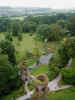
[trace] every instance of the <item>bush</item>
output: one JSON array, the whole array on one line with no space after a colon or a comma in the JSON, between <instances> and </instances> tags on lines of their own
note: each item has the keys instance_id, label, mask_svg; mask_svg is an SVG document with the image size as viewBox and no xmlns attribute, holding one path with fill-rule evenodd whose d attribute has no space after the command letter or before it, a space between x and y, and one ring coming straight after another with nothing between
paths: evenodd
<instances>
[{"instance_id":1,"label":"bush","mask_svg":"<svg viewBox=\"0 0 75 100\"><path fill-rule=\"evenodd\" d=\"M26 58L32 58L33 54L32 55L32 51L26 50L25 54L26 52Z\"/></svg>"},{"instance_id":2,"label":"bush","mask_svg":"<svg viewBox=\"0 0 75 100\"><path fill-rule=\"evenodd\" d=\"M59 57L58 56L54 56L50 61L49 66L49 71L48 75L50 80L54 79L59 73L60 69L59 68Z\"/></svg>"},{"instance_id":3,"label":"bush","mask_svg":"<svg viewBox=\"0 0 75 100\"><path fill-rule=\"evenodd\" d=\"M62 70L62 78L64 82L68 84L72 84L75 85L75 68L70 68L68 69L66 68Z\"/></svg>"}]
</instances>

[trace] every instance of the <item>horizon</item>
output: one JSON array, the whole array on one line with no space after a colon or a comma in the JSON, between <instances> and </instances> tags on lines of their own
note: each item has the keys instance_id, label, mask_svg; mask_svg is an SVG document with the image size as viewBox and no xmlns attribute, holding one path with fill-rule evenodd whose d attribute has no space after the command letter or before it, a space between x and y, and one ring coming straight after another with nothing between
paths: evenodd
<instances>
[{"instance_id":1,"label":"horizon","mask_svg":"<svg viewBox=\"0 0 75 100\"><path fill-rule=\"evenodd\" d=\"M71 8L55 8L43 7L35 6L37 7L32 6L26 7L22 6L24 7L20 6L16 6L18 7L12 6L6 6L2 5L2 6L0 4L0 7L5 7L14 8L43 8L43 9L45 8L49 9L62 10L68 10L75 9L75 7Z\"/></svg>"}]
</instances>

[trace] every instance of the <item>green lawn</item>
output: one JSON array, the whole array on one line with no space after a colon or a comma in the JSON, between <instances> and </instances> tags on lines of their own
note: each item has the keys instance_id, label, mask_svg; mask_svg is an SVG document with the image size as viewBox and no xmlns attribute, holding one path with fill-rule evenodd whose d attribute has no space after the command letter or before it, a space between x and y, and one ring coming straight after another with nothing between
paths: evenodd
<instances>
[{"instance_id":1,"label":"green lawn","mask_svg":"<svg viewBox=\"0 0 75 100\"><path fill-rule=\"evenodd\" d=\"M59 91L50 93L50 97L49 95L48 100L75 100L75 87L71 88L70 88Z\"/></svg>"},{"instance_id":2,"label":"green lawn","mask_svg":"<svg viewBox=\"0 0 75 100\"><path fill-rule=\"evenodd\" d=\"M4 37L3 33L0 33L0 41L4 39Z\"/></svg>"},{"instance_id":3,"label":"green lawn","mask_svg":"<svg viewBox=\"0 0 75 100\"><path fill-rule=\"evenodd\" d=\"M33 54L35 51L35 49L34 49L36 46L35 39L34 41L34 36L30 36L26 34L23 34L23 38L22 41L19 41L15 36L14 39L13 43L16 49L16 54L17 60L18 62L25 57L25 53L27 50L32 52ZM42 42L37 41L37 45L39 49L40 53L42 50Z\"/></svg>"},{"instance_id":4,"label":"green lawn","mask_svg":"<svg viewBox=\"0 0 75 100\"><path fill-rule=\"evenodd\" d=\"M48 71L48 65L41 65L39 66L35 69L33 70L32 75L38 75L36 74L46 73L47 75Z\"/></svg>"}]
</instances>

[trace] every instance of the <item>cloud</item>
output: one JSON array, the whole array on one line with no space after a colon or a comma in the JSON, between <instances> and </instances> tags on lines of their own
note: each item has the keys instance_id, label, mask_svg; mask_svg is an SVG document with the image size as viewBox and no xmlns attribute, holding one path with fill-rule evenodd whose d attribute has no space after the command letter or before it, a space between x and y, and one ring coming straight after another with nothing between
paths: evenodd
<instances>
[{"instance_id":1,"label":"cloud","mask_svg":"<svg viewBox=\"0 0 75 100\"><path fill-rule=\"evenodd\" d=\"M43 7L56 8L75 8L75 0L0 0L0 6L6 6L19 7Z\"/></svg>"}]
</instances>

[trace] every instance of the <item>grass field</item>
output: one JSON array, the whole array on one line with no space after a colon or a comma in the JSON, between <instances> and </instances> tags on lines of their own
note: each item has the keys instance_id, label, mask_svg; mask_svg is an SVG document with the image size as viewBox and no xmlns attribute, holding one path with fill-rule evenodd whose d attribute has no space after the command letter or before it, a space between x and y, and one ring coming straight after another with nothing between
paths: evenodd
<instances>
[{"instance_id":1,"label":"grass field","mask_svg":"<svg viewBox=\"0 0 75 100\"><path fill-rule=\"evenodd\" d=\"M39 66L35 69L33 70L32 75L37 75L42 73L46 73L47 75L48 71L48 65L41 65Z\"/></svg>"},{"instance_id":2,"label":"grass field","mask_svg":"<svg viewBox=\"0 0 75 100\"><path fill-rule=\"evenodd\" d=\"M36 47L36 43L34 39L34 36L30 36L26 34L23 34L23 38L22 41L20 41L16 38L15 37L13 43L16 49L16 55L18 63L22 58L26 57L25 56L25 52L27 51L31 51L33 54L35 51L34 47L35 49ZM37 45L39 49L40 53L42 50L42 42L37 41Z\"/></svg>"},{"instance_id":3,"label":"grass field","mask_svg":"<svg viewBox=\"0 0 75 100\"><path fill-rule=\"evenodd\" d=\"M37 41L37 45L36 46L36 41L34 40L35 36L31 36L27 34L23 34L23 36L21 37L23 37L22 41L19 41L17 37L13 37L13 45L14 45L16 50L16 54L17 62L20 62L24 57L25 59L25 55L26 51L32 51L30 52L35 53L35 49L38 45L39 51L40 52L42 52L42 47L43 43L41 41ZM0 34L0 40L3 40L4 39L4 35L2 34Z\"/></svg>"},{"instance_id":4,"label":"grass field","mask_svg":"<svg viewBox=\"0 0 75 100\"><path fill-rule=\"evenodd\" d=\"M49 95L48 100L75 100L75 87L73 87L71 88L66 89L59 91L50 93L50 97Z\"/></svg>"}]
</instances>

